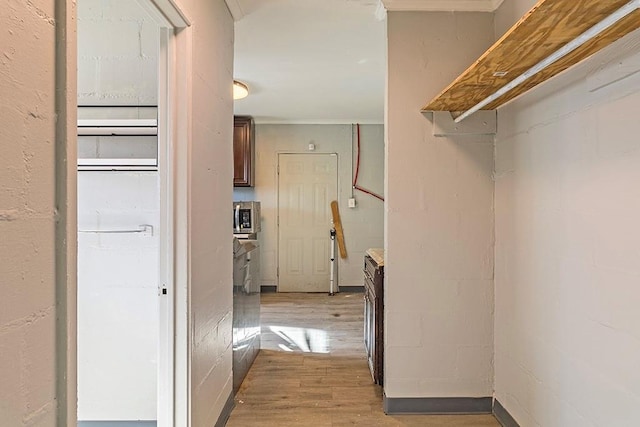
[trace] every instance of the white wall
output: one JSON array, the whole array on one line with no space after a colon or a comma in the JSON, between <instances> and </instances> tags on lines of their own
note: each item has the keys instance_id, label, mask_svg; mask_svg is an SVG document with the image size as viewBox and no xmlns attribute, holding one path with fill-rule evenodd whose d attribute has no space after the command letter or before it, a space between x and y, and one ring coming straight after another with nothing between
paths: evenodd
<instances>
[{"instance_id":1,"label":"white wall","mask_svg":"<svg viewBox=\"0 0 640 427\"><path fill-rule=\"evenodd\" d=\"M496 255L495 377L495 396L523 427L640 426L640 312L636 304L640 298L640 229L636 220L640 215L640 148L637 113L640 102L640 34L636 32L587 61L499 110L499 131L496 140ZM501 8L497 16L504 22L515 22L516 16Z\"/></svg>"},{"instance_id":2,"label":"white wall","mask_svg":"<svg viewBox=\"0 0 640 427\"><path fill-rule=\"evenodd\" d=\"M534 5L538 3L536 0L513 0L504 2L495 13L495 21L496 41L504 34L524 16Z\"/></svg>"},{"instance_id":3,"label":"white wall","mask_svg":"<svg viewBox=\"0 0 640 427\"><path fill-rule=\"evenodd\" d=\"M55 425L75 425L75 201L75 76L76 64L75 1L40 1L37 5L11 0L8 7L1 9L0 21L8 36L0 38L1 72L11 78L1 80L0 131L3 154L0 159L0 229L2 237L0 287L4 295L0 302L0 419L10 425ZM232 150L232 93L233 21L223 1L180 0L179 5L198 22L178 35L179 42L189 48L182 54L190 63L180 82L194 91L180 112L188 112L192 124L186 144L191 155L189 281L192 301L190 316L191 349L192 425L214 425L231 390L232 250L228 232L232 226L227 207L231 204Z\"/></svg>"},{"instance_id":4,"label":"white wall","mask_svg":"<svg viewBox=\"0 0 640 427\"><path fill-rule=\"evenodd\" d=\"M158 282L160 237L158 233L160 224L158 172L107 172L85 171L78 174L78 420L155 420L157 411L157 382L158 340L160 327L158 308ZM145 233L94 233L93 230L135 230L145 223L154 228Z\"/></svg>"},{"instance_id":5,"label":"white wall","mask_svg":"<svg viewBox=\"0 0 640 427\"><path fill-rule=\"evenodd\" d=\"M364 253L369 247L383 247L383 202L369 195L356 191L357 208L352 209L348 208L347 200L351 197L352 175L355 170L355 159L357 147L355 126L348 125L256 125L256 179L254 188L243 188L239 187L234 189L234 200L255 200L261 202L262 230L259 236L261 248L261 285L276 285L277 251L277 165L279 152L294 153L308 153L308 143L315 143L315 153L338 153L338 199L348 256L347 260L338 257L339 286L363 286L362 266ZM358 184L363 187L383 196L384 164L383 125L361 125L361 160ZM353 158L351 146L352 132L354 137Z\"/></svg>"},{"instance_id":6,"label":"white wall","mask_svg":"<svg viewBox=\"0 0 640 427\"><path fill-rule=\"evenodd\" d=\"M232 132L233 126L231 93L233 54L233 21L224 1L182 0L175 2L193 23L189 28L179 31L176 38L179 58L177 84L187 90L187 96L174 106L179 116L187 118L186 127L178 129L178 167L187 167L187 182L180 181L177 195L179 228L189 234L175 236L187 245L186 265L177 265L186 269L186 277L179 275L176 288L185 288L190 301L188 305L186 341L178 341L177 358L187 357L190 370L189 385L178 378L179 396L184 393L183 387L190 387L190 408L178 407L178 426L189 415L193 426L214 425L232 391L231 361L232 313L232 251L230 233L232 226L228 207L232 200ZM139 44L119 45L120 51L113 52L106 44L93 55L87 53L79 57L85 67L95 66L98 78L93 80L94 74L81 81L79 101L88 104L123 104L144 105L155 104L155 87L141 84L141 79L156 78L152 72L157 66L151 41L159 39L156 31L142 17L132 13L127 17L103 24L118 27L115 42L126 36L139 40ZM113 5L107 1L101 3L105 11L93 10L99 16L107 15L111 7L128 12L133 5ZM106 74L106 83L99 83L102 74ZM88 20L87 25L97 23L99 19Z\"/></svg>"},{"instance_id":7,"label":"white wall","mask_svg":"<svg viewBox=\"0 0 640 427\"><path fill-rule=\"evenodd\" d=\"M160 240L158 233L160 220L159 183L158 172L110 172L80 171L78 177L78 274L78 420L155 420L157 411L157 368L160 325L158 309L158 284ZM78 105L156 105L158 89L158 55L160 40L160 28L138 3L126 0L81 0L78 5ZM157 137L144 137L120 146L122 157L157 148ZM128 108L126 113L110 109L83 108L79 117L107 118L113 115L120 117L139 114L136 108ZM106 140L96 144L82 144L83 140L97 140L102 138L79 137L79 156L94 157L88 151L108 147ZM155 233L130 233L121 234L87 233L86 230L135 230L142 224L152 225Z\"/></svg>"},{"instance_id":8,"label":"white wall","mask_svg":"<svg viewBox=\"0 0 640 427\"><path fill-rule=\"evenodd\" d=\"M78 0L78 105L157 105L159 26L146 14L137 1L125 0Z\"/></svg>"},{"instance_id":9,"label":"white wall","mask_svg":"<svg viewBox=\"0 0 640 427\"><path fill-rule=\"evenodd\" d=\"M73 336L75 241L68 229L75 230L75 181L72 171L65 166L66 157L74 158L75 137L71 133L67 140L66 129L75 127L73 112L68 117L66 109L75 103L75 40L74 7L72 3L48 1L30 2L8 1L0 12L0 23L3 33L0 42L0 137L0 285L0 423L9 426L44 425L75 425L75 375L73 369L75 353ZM70 92L64 90L68 80ZM57 94L56 85L62 89Z\"/></svg>"},{"instance_id":10,"label":"white wall","mask_svg":"<svg viewBox=\"0 0 640 427\"><path fill-rule=\"evenodd\" d=\"M436 138L432 136L432 123L420 112L420 108L463 71L494 41L493 15L480 13L421 13L389 12L388 17L387 148L387 196L385 226L385 395L390 398L411 397L479 397L492 395L493 373L493 140L492 136Z\"/></svg>"},{"instance_id":11,"label":"white wall","mask_svg":"<svg viewBox=\"0 0 640 427\"><path fill-rule=\"evenodd\" d=\"M185 73L178 81L188 86L192 94L179 109L179 115L187 115L190 126L189 139L181 139L177 142L188 156L188 188L186 193L181 191L179 197L186 196L188 205L188 287L190 303L189 323L190 391L191 426L210 426L215 424L232 390L232 253L232 218L230 211L232 200L233 152L232 148L233 118L232 84L233 76L233 19L223 0L180 0L176 2L193 21L193 25L177 34L178 45L187 48L185 55L180 57L180 66Z\"/></svg>"}]
</instances>

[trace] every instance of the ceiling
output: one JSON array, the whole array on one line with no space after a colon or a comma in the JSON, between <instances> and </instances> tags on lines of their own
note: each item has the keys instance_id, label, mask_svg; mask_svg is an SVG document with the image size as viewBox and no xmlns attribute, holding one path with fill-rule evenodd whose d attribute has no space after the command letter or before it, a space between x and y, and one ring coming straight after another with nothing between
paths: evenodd
<instances>
[{"instance_id":1,"label":"ceiling","mask_svg":"<svg viewBox=\"0 0 640 427\"><path fill-rule=\"evenodd\" d=\"M386 33L385 10L428 10L493 11L503 0L226 0L235 20L235 45L234 78L249 85L250 95L246 98L235 101L235 115L251 115L259 123L383 123L386 52Z\"/></svg>"}]
</instances>

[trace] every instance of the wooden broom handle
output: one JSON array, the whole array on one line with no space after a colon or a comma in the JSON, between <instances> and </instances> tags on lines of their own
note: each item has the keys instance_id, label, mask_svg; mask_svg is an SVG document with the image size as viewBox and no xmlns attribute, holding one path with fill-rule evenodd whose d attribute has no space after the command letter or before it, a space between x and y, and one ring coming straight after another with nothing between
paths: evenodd
<instances>
[{"instance_id":1,"label":"wooden broom handle","mask_svg":"<svg viewBox=\"0 0 640 427\"><path fill-rule=\"evenodd\" d=\"M340 256L343 260L347 258L347 253L345 244L344 239L344 235L339 212L338 202L334 200L331 204L332 215L334 227L336 231L336 239L337 239Z\"/></svg>"}]
</instances>

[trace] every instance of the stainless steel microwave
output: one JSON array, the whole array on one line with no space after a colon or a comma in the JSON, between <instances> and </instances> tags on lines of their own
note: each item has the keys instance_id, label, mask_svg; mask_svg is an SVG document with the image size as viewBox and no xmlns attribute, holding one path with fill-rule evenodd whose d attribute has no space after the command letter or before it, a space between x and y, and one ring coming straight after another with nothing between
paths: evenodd
<instances>
[{"instance_id":1,"label":"stainless steel microwave","mask_svg":"<svg viewBox=\"0 0 640 427\"><path fill-rule=\"evenodd\" d=\"M256 233L261 231L260 218L260 202L250 201L239 201L237 202L233 202L234 220L234 233Z\"/></svg>"}]
</instances>

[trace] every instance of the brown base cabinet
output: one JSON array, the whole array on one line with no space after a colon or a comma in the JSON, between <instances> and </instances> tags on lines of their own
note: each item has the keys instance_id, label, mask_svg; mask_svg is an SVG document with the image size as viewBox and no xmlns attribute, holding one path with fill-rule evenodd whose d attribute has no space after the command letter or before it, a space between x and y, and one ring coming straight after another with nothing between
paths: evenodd
<instances>
[{"instance_id":1,"label":"brown base cabinet","mask_svg":"<svg viewBox=\"0 0 640 427\"><path fill-rule=\"evenodd\" d=\"M383 322L383 287L384 267L378 265L374 259L368 255L365 255L364 260L364 339L368 362L374 382L379 385L383 385L383 353L384 349Z\"/></svg>"}]
</instances>

